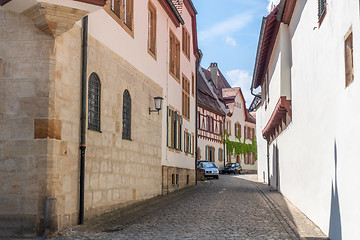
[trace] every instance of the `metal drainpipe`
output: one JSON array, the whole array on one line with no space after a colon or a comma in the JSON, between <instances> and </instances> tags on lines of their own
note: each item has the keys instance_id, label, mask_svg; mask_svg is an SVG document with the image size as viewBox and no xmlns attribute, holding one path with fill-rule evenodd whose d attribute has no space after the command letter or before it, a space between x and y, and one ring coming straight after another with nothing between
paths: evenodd
<instances>
[{"instance_id":1,"label":"metal drainpipe","mask_svg":"<svg viewBox=\"0 0 360 240\"><path fill-rule=\"evenodd\" d=\"M226 164L225 162L226 156L225 158L226 154L227 150L226 151L225 139L226 135L225 137L225 126L226 116L226 112L225 115L223 118L223 147L224 151L223 154L224 155L223 160L224 169Z\"/></svg>"},{"instance_id":2,"label":"metal drainpipe","mask_svg":"<svg viewBox=\"0 0 360 240\"><path fill-rule=\"evenodd\" d=\"M197 169L198 151L197 152L198 145L198 133L197 124L198 120L197 109L198 107L197 98L198 80L197 73L199 70L200 65L203 55L200 49L198 49L197 53L198 51L199 56L196 60L195 68L196 66L195 79L196 83L195 84L195 92L194 90L195 96L195 185L197 185Z\"/></svg>"},{"instance_id":3,"label":"metal drainpipe","mask_svg":"<svg viewBox=\"0 0 360 240\"><path fill-rule=\"evenodd\" d=\"M87 87L87 57L88 35L88 16L83 17L83 25L82 60L82 78L81 101L81 135L80 148L81 152L80 163L80 191L79 214L79 224L84 224L84 191L85 185L84 187L85 171L85 160L86 138L86 109Z\"/></svg>"},{"instance_id":4,"label":"metal drainpipe","mask_svg":"<svg viewBox=\"0 0 360 240\"><path fill-rule=\"evenodd\" d=\"M270 175L269 160L269 141L270 140L266 139L267 143L267 165L268 179L268 184L270 187Z\"/></svg>"}]
</instances>

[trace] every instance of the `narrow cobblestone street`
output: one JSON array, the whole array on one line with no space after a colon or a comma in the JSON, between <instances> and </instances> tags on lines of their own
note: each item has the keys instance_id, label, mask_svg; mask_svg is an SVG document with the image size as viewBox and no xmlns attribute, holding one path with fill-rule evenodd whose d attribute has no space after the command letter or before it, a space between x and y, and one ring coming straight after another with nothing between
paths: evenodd
<instances>
[{"instance_id":1,"label":"narrow cobblestone street","mask_svg":"<svg viewBox=\"0 0 360 240\"><path fill-rule=\"evenodd\" d=\"M219 180L211 179L201 183L196 187L186 189L164 196L157 197L101 216L95 219L87 221L84 225L66 229L60 232L57 239L327 239L316 226L311 223L306 217L293 207L277 192L272 191L268 186L254 181L255 175L221 175Z\"/></svg>"}]
</instances>

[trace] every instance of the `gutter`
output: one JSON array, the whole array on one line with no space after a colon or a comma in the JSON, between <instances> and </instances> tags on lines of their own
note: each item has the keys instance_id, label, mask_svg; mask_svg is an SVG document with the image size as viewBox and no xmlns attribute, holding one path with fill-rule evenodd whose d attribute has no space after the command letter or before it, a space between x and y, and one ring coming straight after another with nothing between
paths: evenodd
<instances>
[{"instance_id":1,"label":"gutter","mask_svg":"<svg viewBox=\"0 0 360 240\"><path fill-rule=\"evenodd\" d=\"M261 52L264 39L266 24L267 26L267 17L263 17L261 28L261 30L258 45L256 58L255 62L255 66L253 74L252 82L250 90L251 90L251 94L256 97L261 97L261 95L253 93L254 85L255 83L257 70L259 66L259 62L260 54Z\"/></svg>"},{"instance_id":2,"label":"gutter","mask_svg":"<svg viewBox=\"0 0 360 240\"><path fill-rule=\"evenodd\" d=\"M195 14L199 14L198 13L192 1L193 0L188 0L189 3Z\"/></svg>"},{"instance_id":3,"label":"gutter","mask_svg":"<svg viewBox=\"0 0 360 240\"><path fill-rule=\"evenodd\" d=\"M166 0L166 1L172 10L175 14L179 22L183 25L185 24L184 21L179 13L177 9L171 0Z\"/></svg>"},{"instance_id":4,"label":"gutter","mask_svg":"<svg viewBox=\"0 0 360 240\"><path fill-rule=\"evenodd\" d=\"M84 224L84 190L85 186L84 182L85 178L85 160L86 138L86 115L87 81L87 57L88 35L88 16L83 17L83 25L82 48L82 69L81 92L81 135L80 148L81 152L80 161L80 190L79 213L79 224Z\"/></svg>"}]
</instances>

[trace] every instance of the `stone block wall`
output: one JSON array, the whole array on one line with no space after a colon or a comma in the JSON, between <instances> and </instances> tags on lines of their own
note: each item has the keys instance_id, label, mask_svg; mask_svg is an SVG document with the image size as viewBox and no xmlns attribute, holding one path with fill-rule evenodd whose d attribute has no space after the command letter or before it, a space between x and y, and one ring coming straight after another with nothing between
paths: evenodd
<instances>
[{"instance_id":1,"label":"stone block wall","mask_svg":"<svg viewBox=\"0 0 360 240\"><path fill-rule=\"evenodd\" d=\"M47 161L48 151L48 139L34 137L36 133L35 122L39 119L49 119L50 105L49 97L52 74L50 70L54 63L54 39L38 30L28 18L21 15L0 10L0 21L1 25L0 32L0 184L0 238L5 237L11 234L32 235L38 231L41 224L40 219L44 209L44 201L46 194L46 182L49 165Z\"/></svg>"},{"instance_id":2,"label":"stone block wall","mask_svg":"<svg viewBox=\"0 0 360 240\"><path fill-rule=\"evenodd\" d=\"M45 198L50 197L56 198L49 205L51 209L50 224L52 232L71 225L77 224L79 208L79 164L81 76L81 26L77 25L55 38L38 30L30 19L20 14L16 14L0 10L0 183L0 237L41 233L43 228ZM88 76L94 71L99 77L101 82L101 132L87 130L87 136L85 186L85 219L89 218L118 207L161 194L162 185L161 154L161 121L162 113L149 115L148 110L153 104L153 97L163 95L162 88L89 35ZM122 98L125 88L130 92L132 105L131 122L132 141L122 139Z\"/></svg>"},{"instance_id":3,"label":"stone block wall","mask_svg":"<svg viewBox=\"0 0 360 240\"><path fill-rule=\"evenodd\" d=\"M153 97L162 95L162 88L131 65L95 39L89 36L88 57L88 77L93 73L97 74L101 82L101 132L86 130L85 197L85 220L115 208L161 194L161 113L149 115L148 108L153 105ZM76 224L78 219L79 193L78 179L79 175L80 97L81 77L80 73L81 53L81 28L76 25L73 29L56 38L57 55L56 57L55 110L54 114L62 120L62 141L53 140L53 154L49 157L58 164L53 179L53 190L57 199L57 218L59 228ZM131 97L131 141L122 139L122 125L123 93L127 88Z\"/></svg>"},{"instance_id":4,"label":"stone block wall","mask_svg":"<svg viewBox=\"0 0 360 240\"><path fill-rule=\"evenodd\" d=\"M195 185L195 170L180 168L162 165L162 194L165 195L171 192L187 187Z\"/></svg>"}]
</instances>

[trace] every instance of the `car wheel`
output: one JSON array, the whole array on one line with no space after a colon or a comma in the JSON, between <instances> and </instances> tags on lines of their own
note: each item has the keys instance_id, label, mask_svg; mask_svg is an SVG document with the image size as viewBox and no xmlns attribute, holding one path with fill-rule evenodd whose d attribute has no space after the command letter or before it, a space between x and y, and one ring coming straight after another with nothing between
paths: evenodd
<instances>
[{"instance_id":1,"label":"car wheel","mask_svg":"<svg viewBox=\"0 0 360 240\"><path fill-rule=\"evenodd\" d=\"M215 176L215 179L219 179L219 176Z\"/></svg>"}]
</instances>

